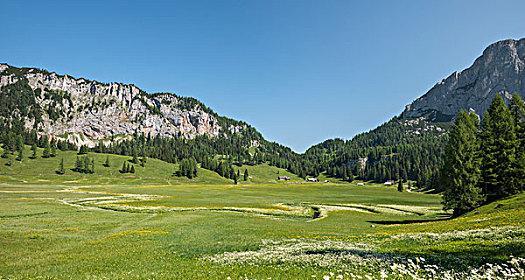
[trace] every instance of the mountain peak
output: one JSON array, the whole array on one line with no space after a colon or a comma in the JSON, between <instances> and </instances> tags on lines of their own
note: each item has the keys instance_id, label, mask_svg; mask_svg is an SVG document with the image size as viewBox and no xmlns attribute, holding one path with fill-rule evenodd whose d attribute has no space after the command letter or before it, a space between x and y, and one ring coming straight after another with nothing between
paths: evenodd
<instances>
[{"instance_id":1,"label":"mountain peak","mask_svg":"<svg viewBox=\"0 0 525 280\"><path fill-rule=\"evenodd\" d=\"M512 93L517 93L525 98L525 38L518 40L508 39L496 42L488 46L470 67L460 72L455 72L434 86L425 94L406 107L402 114L403 118L411 118L424 117L429 120L436 121L450 121L462 109L467 110L471 109L481 115L488 107L496 94L500 94L506 99L510 99Z\"/></svg>"}]
</instances>

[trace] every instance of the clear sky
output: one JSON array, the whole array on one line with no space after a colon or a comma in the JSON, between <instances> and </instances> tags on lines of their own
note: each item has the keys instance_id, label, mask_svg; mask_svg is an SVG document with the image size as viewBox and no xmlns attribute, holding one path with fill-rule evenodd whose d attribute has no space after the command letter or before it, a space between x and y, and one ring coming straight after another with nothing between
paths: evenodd
<instances>
[{"instance_id":1,"label":"clear sky","mask_svg":"<svg viewBox=\"0 0 525 280\"><path fill-rule=\"evenodd\" d=\"M500 39L525 37L525 1L438 0L420 1L349 1L249 1L113 1L109 0L71 1L40 1L0 0L0 61L17 66L36 67L107 82L117 81L135 84L149 92L173 92L181 95L196 97L220 114L246 121L256 127L268 139L277 141L301 152L311 145L333 137L350 138L360 132L366 131L400 113L407 104L454 71L468 67L487 45Z\"/></svg>"}]
</instances>

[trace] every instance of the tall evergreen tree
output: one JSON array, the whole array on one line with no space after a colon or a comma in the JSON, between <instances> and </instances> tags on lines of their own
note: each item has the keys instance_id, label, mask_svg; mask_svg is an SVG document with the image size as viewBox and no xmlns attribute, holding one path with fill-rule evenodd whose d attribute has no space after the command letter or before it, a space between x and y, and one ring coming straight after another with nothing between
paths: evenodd
<instances>
[{"instance_id":1,"label":"tall evergreen tree","mask_svg":"<svg viewBox=\"0 0 525 280\"><path fill-rule=\"evenodd\" d=\"M518 144L516 154L516 168L515 172L516 180L518 185L521 190L525 190L525 103L522 98L518 94L514 94L509 106L514 121L515 127L516 136L518 140Z\"/></svg>"},{"instance_id":2,"label":"tall evergreen tree","mask_svg":"<svg viewBox=\"0 0 525 280\"><path fill-rule=\"evenodd\" d=\"M50 157L55 157L57 154L57 146L56 141L53 140L50 146L51 146L50 153Z\"/></svg>"},{"instance_id":3,"label":"tall evergreen tree","mask_svg":"<svg viewBox=\"0 0 525 280\"><path fill-rule=\"evenodd\" d=\"M18 154L16 160L18 161L22 161L24 157L24 147L22 143L21 149L20 147L18 150Z\"/></svg>"},{"instance_id":4,"label":"tall evergreen tree","mask_svg":"<svg viewBox=\"0 0 525 280\"><path fill-rule=\"evenodd\" d=\"M404 188L403 187L403 183L402 179L399 179L398 182L397 190L400 192L403 192Z\"/></svg>"},{"instance_id":5,"label":"tall evergreen tree","mask_svg":"<svg viewBox=\"0 0 525 280\"><path fill-rule=\"evenodd\" d=\"M6 165L8 166L12 166L13 164L13 159L11 153L8 153L6 157Z\"/></svg>"},{"instance_id":6,"label":"tall evergreen tree","mask_svg":"<svg viewBox=\"0 0 525 280\"><path fill-rule=\"evenodd\" d=\"M84 156L83 160L82 169L82 173L91 173L91 163L90 159L86 156Z\"/></svg>"},{"instance_id":7,"label":"tall evergreen tree","mask_svg":"<svg viewBox=\"0 0 525 280\"><path fill-rule=\"evenodd\" d=\"M96 173L95 172L95 161L93 157L91 160L89 173L92 174Z\"/></svg>"},{"instance_id":8,"label":"tall evergreen tree","mask_svg":"<svg viewBox=\"0 0 525 280\"><path fill-rule=\"evenodd\" d=\"M31 159L36 159L37 157L37 147L36 143L33 143L31 148L32 152Z\"/></svg>"},{"instance_id":9,"label":"tall evergreen tree","mask_svg":"<svg viewBox=\"0 0 525 280\"><path fill-rule=\"evenodd\" d=\"M120 171L122 173L127 173L128 171L127 163L128 162L124 161L122 167Z\"/></svg>"},{"instance_id":10,"label":"tall evergreen tree","mask_svg":"<svg viewBox=\"0 0 525 280\"><path fill-rule=\"evenodd\" d=\"M491 105L484 116L480 133L482 154L482 164L481 168L482 180L481 184L490 201L516 193L520 188L519 183L515 175L517 167L516 153L518 150L519 143L517 139L513 117L509 109L500 95L496 95Z\"/></svg>"},{"instance_id":11,"label":"tall evergreen tree","mask_svg":"<svg viewBox=\"0 0 525 280\"><path fill-rule=\"evenodd\" d=\"M132 155L132 161L134 164L138 164L139 163L138 156L138 152L136 146L133 146Z\"/></svg>"},{"instance_id":12,"label":"tall evergreen tree","mask_svg":"<svg viewBox=\"0 0 525 280\"><path fill-rule=\"evenodd\" d=\"M243 177L244 181L248 181L249 177L248 171L249 170L245 169Z\"/></svg>"},{"instance_id":13,"label":"tall evergreen tree","mask_svg":"<svg viewBox=\"0 0 525 280\"><path fill-rule=\"evenodd\" d=\"M4 158L8 158L9 152L8 146L5 143L3 146L3 151L1 157Z\"/></svg>"},{"instance_id":14,"label":"tall evergreen tree","mask_svg":"<svg viewBox=\"0 0 525 280\"><path fill-rule=\"evenodd\" d=\"M58 175L62 175L65 174L64 164L64 160L63 157L59 163L58 170L57 168L56 172Z\"/></svg>"},{"instance_id":15,"label":"tall evergreen tree","mask_svg":"<svg viewBox=\"0 0 525 280\"><path fill-rule=\"evenodd\" d=\"M81 172L82 168L82 163L80 157L77 156L76 159L75 166L74 170L77 172Z\"/></svg>"},{"instance_id":16,"label":"tall evergreen tree","mask_svg":"<svg viewBox=\"0 0 525 280\"><path fill-rule=\"evenodd\" d=\"M478 117L474 114L461 111L458 115L452 128L449 134L449 139L445 149L445 156L443 168L440 172L443 176L441 180L444 189L443 198L444 210L452 209L455 216L460 215L472 210L482 202L483 198L478 184L480 173L479 142L477 138L478 124Z\"/></svg>"},{"instance_id":17,"label":"tall evergreen tree","mask_svg":"<svg viewBox=\"0 0 525 280\"><path fill-rule=\"evenodd\" d=\"M51 154L50 148L50 144L49 141L46 141L44 144L44 148L42 156L44 158L49 158Z\"/></svg>"},{"instance_id":18,"label":"tall evergreen tree","mask_svg":"<svg viewBox=\"0 0 525 280\"><path fill-rule=\"evenodd\" d=\"M82 155L87 154L89 150L87 146L85 145L81 145L80 149L79 147L78 155Z\"/></svg>"},{"instance_id":19,"label":"tall evergreen tree","mask_svg":"<svg viewBox=\"0 0 525 280\"><path fill-rule=\"evenodd\" d=\"M103 165L105 167L110 167L110 165L109 156L107 156L105 161Z\"/></svg>"}]
</instances>

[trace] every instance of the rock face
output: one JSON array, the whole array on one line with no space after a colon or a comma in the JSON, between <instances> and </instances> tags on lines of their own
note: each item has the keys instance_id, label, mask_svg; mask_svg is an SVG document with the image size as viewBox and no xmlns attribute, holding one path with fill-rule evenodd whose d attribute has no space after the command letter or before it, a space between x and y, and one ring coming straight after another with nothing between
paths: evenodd
<instances>
[{"instance_id":1,"label":"rock face","mask_svg":"<svg viewBox=\"0 0 525 280\"><path fill-rule=\"evenodd\" d=\"M518 40L505 40L494 43L484 50L483 55L476 59L472 66L460 72L455 72L437 84L425 94L406 107L402 114L403 118L415 118L422 117L431 121L450 121L462 109L473 110L480 116L489 106L496 94L501 94L506 100L510 100L512 94L517 93L525 98L525 38Z\"/></svg>"},{"instance_id":2,"label":"rock face","mask_svg":"<svg viewBox=\"0 0 525 280\"><path fill-rule=\"evenodd\" d=\"M236 124L221 128L220 117L197 100L166 93L149 95L134 85L117 83L102 83L81 78L75 78L65 75L60 75L42 70L29 68L17 68L4 64L0 64L0 103L6 94L5 88L22 80L26 81L35 94L35 100L42 112L42 119L37 128L39 134L44 134L61 139L67 140L78 145L87 145L93 147L100 141L107 142L121 138L125 138L136 132L154 136L194 138L198 135L207 135L214 138L224 133L238 132L246 127L245 123L232 121ZM25 118L25 127L29 129L34 127L35 120L31 118Z\"/></svg>"}]
</instances>

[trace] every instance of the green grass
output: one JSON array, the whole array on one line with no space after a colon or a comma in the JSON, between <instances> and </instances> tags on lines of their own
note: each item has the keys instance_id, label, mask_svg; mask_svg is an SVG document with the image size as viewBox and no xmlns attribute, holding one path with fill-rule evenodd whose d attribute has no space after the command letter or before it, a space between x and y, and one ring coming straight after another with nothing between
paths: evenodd
<instances>
[{"instance_id":1,"label":"green grass","mask_svg":"<svg viewBox=\"0 0 525 280\"><path fill-rule=\"evenodd\" d=\"M72 152L60 152L58 157L49 159L25 159L8 168L0 158L0 278L26 279L30 278L119 279L241 279L318 279L337 268L307 264L281 263L277 264L215 263L204 258L229 252L256 251L264 247L264 240L292 240L335 241L366 244L376 252L391 256L424 257L447 267L458 267L457 258L463 260L459 266L506 260L510 255L525 256L522 233L510 236L450 238L451 232L498 227L522 228L525 221L525 194L485 206L458 219L435 221L447 215L436 210L440 208L440 196L420 193L397 192L395 187L370 184L359 186L355 183L307 183L281 169L265 165L240 167L249 169L250 180L236 185L212 172L199 168L199 176L192 180L171 176L177 166L149 158L145 168L136 165L137 173L133 175L118 172L126 157L109 155L112 166L108 168L101 167L107 155L91 154L97 161L95 174L83 175L69 170L62 176L54 174L60 158L64 158L68 168L72 168L76 155ZM286 207L309 208L313 206L329 209L320 220L310 215L297 215ZM293 178L290 182L275 182L277 173ZM367 266L360 266L356 273L367 273ZM431 232L443 237L418 237ZM388 211L389 207L413 212ZM408 224L400 224L419 220L423 222ZM328 208L345 206L361 208Z\"/></svg>"}]
</instances>

